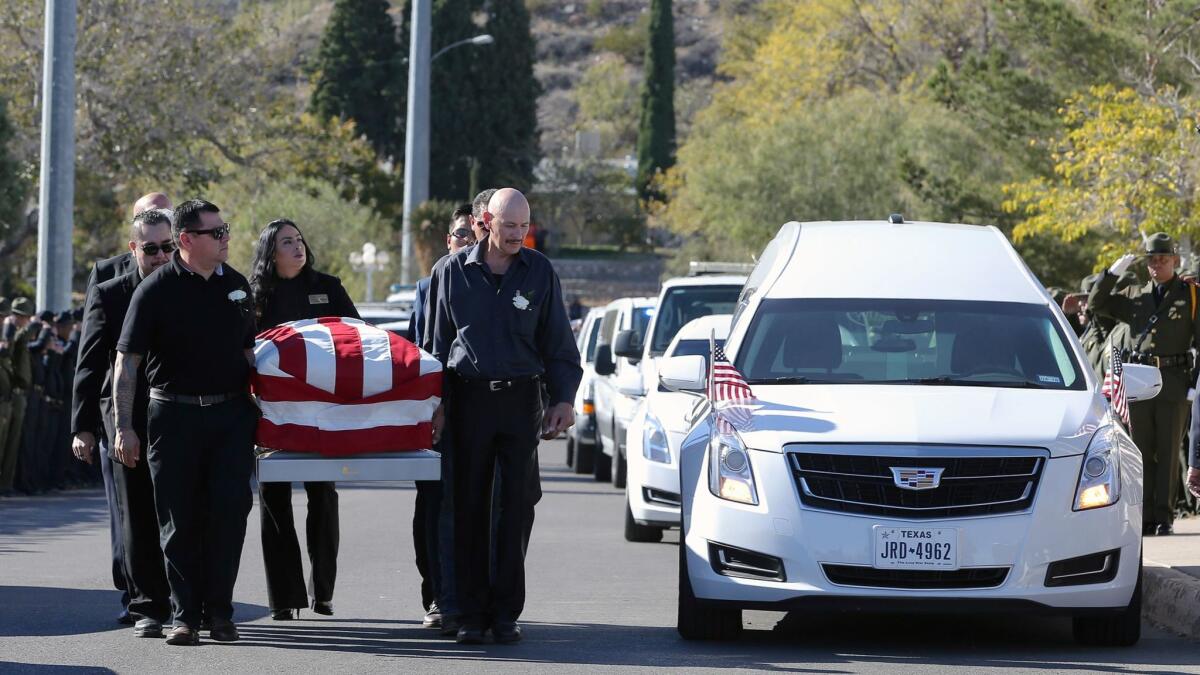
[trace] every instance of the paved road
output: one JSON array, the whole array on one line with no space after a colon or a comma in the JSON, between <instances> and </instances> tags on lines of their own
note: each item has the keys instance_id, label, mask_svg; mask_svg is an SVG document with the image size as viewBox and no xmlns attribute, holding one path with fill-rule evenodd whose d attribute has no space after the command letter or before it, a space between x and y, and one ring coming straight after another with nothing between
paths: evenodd
<instances>
[{"instance_id":1,"label":"paved road","mask_svg":"<svg viewBox=\"0 0 1200 675\"><path fill-rule=\"evenodd\" d=\"M674 629L677 536L661 544L628 544L621 538L622 496L617 491L570 474L562 467L562 443L543 445L545 499L539 507L529 561L530 592L525 618L526 642L515 646L462 647L421 627L417 576L412 561L410 526L414 492L410 487L361 485L342 488L342 552L335 618L319 621L308 611L299 622L272 622L267 616L256 510L253 514L236 595L243 639L234 645L205 642L198 648L167 647L159 640L138 639L112 621L118 599L105 577L108 546L102 495L96 491L0 501L0 672L278 673L406 671L573 672L625 669L715 670L733 668L814 673L886 672L891 673L1101 671L1105 672L1200 673L1200 645L1147 627L1140 646L1126 650L1079 649L1072 643L1067 622L1056 620L847 618L804 622L788 632L771 630L782 615L747 612L748 636L737 644L699 644L680 641ZM297 520L302 518L303 492L296 492Z\"/></svg>"}]
</instances>

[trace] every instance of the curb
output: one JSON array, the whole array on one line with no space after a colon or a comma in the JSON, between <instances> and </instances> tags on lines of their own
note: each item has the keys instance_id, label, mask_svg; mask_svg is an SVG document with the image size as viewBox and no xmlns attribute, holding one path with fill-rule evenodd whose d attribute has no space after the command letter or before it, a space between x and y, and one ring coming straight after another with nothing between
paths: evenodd
<instances>
[{"instance_id":1,"label":"curb","mask_svg":"<svg viewBox=\"0 0 1200 675\"><path fill-rule=\"evenodd\" d=\"M1200 640L1200 579L1150 560L1145 560L1143 568L1143 590L1142 611L1143 617L1167 629L1193 639Z\"/></svg>"}]
</instances>

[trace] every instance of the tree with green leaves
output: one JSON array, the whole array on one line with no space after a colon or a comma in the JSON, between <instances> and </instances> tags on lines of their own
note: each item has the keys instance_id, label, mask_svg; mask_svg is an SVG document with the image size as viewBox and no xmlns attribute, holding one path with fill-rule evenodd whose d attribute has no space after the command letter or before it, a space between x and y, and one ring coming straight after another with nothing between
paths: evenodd
<instances>
[{"instance_id":1,"label":"tree with green leaves","mask_svg":"<svg viewBox=\"0 0 1200 675\"><path fill-rule=\"evenodd\" d=\"M659 197L651 184L657 174L674 165L676 148L674 98L675 43L671 0L652 0L651 4L641 101L641 116L637 146L638 166L636 185L639 196L644 200Z\"/></svg>"},{"instance_id":2,"label":"tree with green leaves","mask_svg":"<svg viewBox=\"0 0 1200 675\"><path fill-rule=\"evenodd\" d=\"M484 67L480 69L481 101L487 124L486 138L481 139L483 152L478 155L478 181L481 188L499 185L513 186L526 191L533 186L533 170L539 159L539 136L537 126L537 100L542 90L533 72L536 56L528 11L523 0L487 0L484 4L487 17L486 31L494 37L496 44L480 49L478 58Z\"/></svg>"},{"instance_id":3,"label":"tree with green leaves","mask_svg":"<svg viewBox=\"0 0 1200 675\"><path fill-rule=\"evenodd\" d=\"M28 223L22 222L20 208L25 197L28 185L21 173L20 163L11 155L10 144L14 137L14 130L7 112L7 105L4 99L0 98L0 260L10 251L10 242L15 242L12 246L18 245L23 236Z\"/></svg>"},{"instance_id":4,"label":"tree with green leaves","mask_svg":"<svg viewBox=\"0 0 1200 675\"><path fill-rule=\"evenodd\" d=\"M380 156L393 156L397 154L396 71L400 64L395 25L389 13L390 3L386 0L336 0L317 53L315 85L310 102L311 111L324 118L352 119Z\"/></svg>"}]
</instances>

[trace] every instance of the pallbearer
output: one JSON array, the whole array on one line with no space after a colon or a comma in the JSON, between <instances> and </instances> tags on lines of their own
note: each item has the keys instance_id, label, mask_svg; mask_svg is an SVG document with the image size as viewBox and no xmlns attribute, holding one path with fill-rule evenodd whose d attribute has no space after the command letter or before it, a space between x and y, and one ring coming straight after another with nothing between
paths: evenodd
<instances>
[{"instance_id":1,"label":"pallbearer","mask_svg":"<svg viewBox=\"0 0 1200 675\"><path fill-rule=\"evenodd\" d=\"M548 440L573 425L573 400L583 372L564 306L559 279L545 256L522 246L530 221L529 205L521 192L507 187L494 193L483 216L489 232L475 246L461 251L436 268L430 285L428 350L448 368L446 423L454 430L448 435L456 461L454 465L456 575L462 625L456 638L463 643L480 643L489 627L497 642L511 643L522 639L517 622L525 600L524 555L527 487L524 480L501 480L499 525L495 537L496 570L489 583L489 548L493 475L497 464L503 476L528 476L540 436ZM541 392L543 381L549 391L550 409L544 411Z\"/></svg>"}]
</instances>

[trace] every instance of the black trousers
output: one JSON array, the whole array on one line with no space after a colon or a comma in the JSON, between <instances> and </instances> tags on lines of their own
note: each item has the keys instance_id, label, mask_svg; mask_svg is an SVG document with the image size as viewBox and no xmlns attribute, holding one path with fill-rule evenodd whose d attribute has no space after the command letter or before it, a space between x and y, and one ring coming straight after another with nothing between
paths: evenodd
<instances>
[{"instance_id":1,"label":"black trousers","mask_svg":"<svg viewBox=\"0 0 1200 675\"><path fill-rule=\"evenodd\" d=\"M539 383L535 379L521 382L506 390L496 391L451 377L452 386L448 419L453 428L455 523L455 559L457 594L463 624L517 621L523 609L525 594L524 556L528 541L531 507L527 477L535 460L543 410ZM521 477L514 480L500 480L497 505L501 515L492 533L493 488L496 469L505 477ZM490 575L491 551L495 551L495 571Z\"/></svg>"},{"instance_id":2,"label":"black trousers","mask_svg":"<svg viewBox=\"0 0 1200 675\"><path fill-rule=\"evenodd\" d=\"M151 400L148 410L149 464L153 481L161 544L166 564L174 622L198 629L202 612L216 623L233 619L232 593L238 572L248 515L252 505L250 482L253 466L253 436L259 412L248 398L238 398L207 407Z\"/></svg>"},{"instance_id":3,"label":"black trousers","mask_svg":"<svg viewBox=\"0 0 1200 675\"><path fill-rule=\"evenodd\" d=\"M149 464L144 450L141 459L132 469L109 458L117 512L118 530L122 544L122 574L124 579L128 610L134 619L149 618L165 623L171 616L170 593L159 536L159 531L153 484Z\"/></svg>"},{"instance_id":4,"label":"black trousers","mask_svg":"<svg viewBox=\"0 0 1200 675\"><path fill-rule=\"evenodd\" d=\"M259 484L262 544L270 610L307 608L309 590L314 601L331 603L337 574L337 558L340 538L338 498L334 482L304 482L307 497L306 540L311 569L311 585L306 591L300 550L291 505L292 483L269 482Z\"/></svg>"},{"instance_id":5,"label":"black trousers","mask_svg":"<svg viewBox=\"0 0 1200 675\"><path fill-rule=\"evenodd\" d=\"M417 481L413 520L413 543L417 568L421 578L421 593L422 607L426 609L442 595L441 575L441 559L439 547L439 523L442 505L442 485L440 481Z\"/></svg>"},{"instance_id":6,"label":"black trousers","mask_svg":"<svg viewBox=\"0 0 1200 675\"><path fill-rule=\"evenodd\" d=\"M117 488L114 476L114 465L118 464L109 455L110 446L106 438L101 438L98 443L98 462L101 468L103 483L109 515L109 522L112 576L115 589L122 591L121 598L122 608L127 610L131 599L124 562L125 556L124 537L117 497ZM151 501L151 513L154 518L155 527L154 534L156 549L161 560L161 549L158 544L157 516ZM148 467L146 448L144 448L141 464Z\"/></svg>"}]
</instances>

